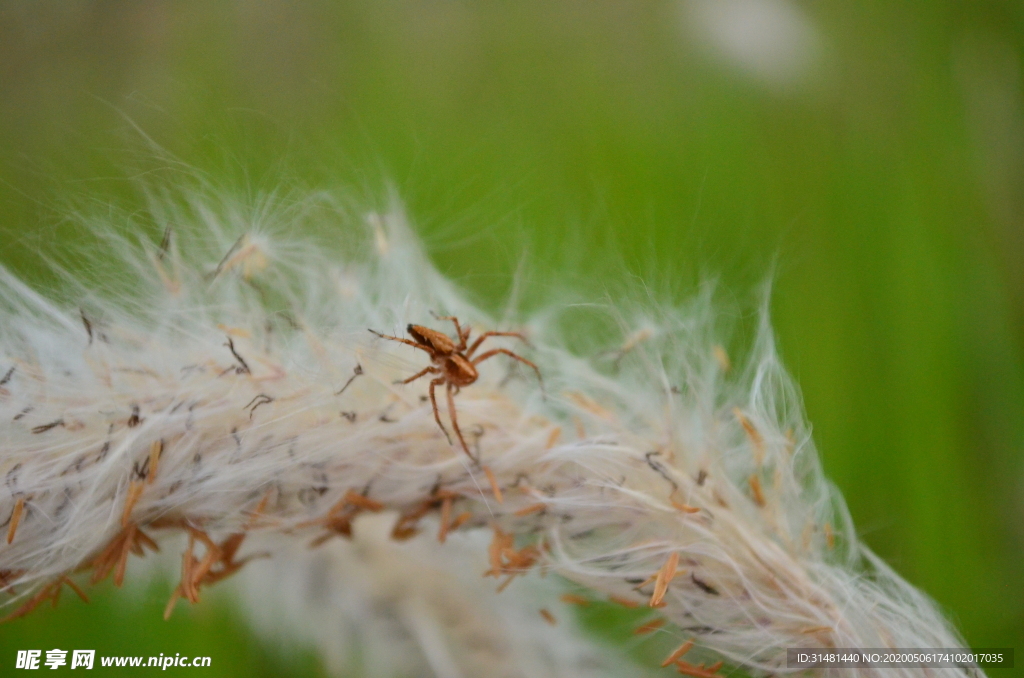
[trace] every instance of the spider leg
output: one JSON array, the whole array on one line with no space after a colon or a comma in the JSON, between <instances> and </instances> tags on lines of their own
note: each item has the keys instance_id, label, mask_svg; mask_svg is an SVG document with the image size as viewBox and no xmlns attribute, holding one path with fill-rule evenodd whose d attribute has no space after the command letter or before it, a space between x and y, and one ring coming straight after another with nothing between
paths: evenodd
<instances>
[{"instance_id":1,"label":"spider leg","mask_svg":"<svg viewBox=\"0 0 1024 678\"><path fill-rule=\"evenodd\" d=\"M432 312L430 313L438 320L452 320L456 330L456 336L460 339L456 351L459 352L465 351L466 347L466 343L471 329L467 326L464 330L461 326L456 316L439 316Z\"/></svg>"},{"instance_id":2,"label":"spider leg","mask_svg":"<svg viewBox=\"0 0 1024 678\"><path fill-rule=\"evenodd\" d=\"M371 329L369 331L379 337L385 339L403 343L425 351L433 356L434 351L429 347L424 345L407 339L385 335L384 335Z\"/></svg>"},{"instance_id":3,"label":"spider leg","mask_svg":"<svg viewBox=\"0 0 1024 678\"><path fill-rule=\"evenodd\" d=\"M544 383L539 369L536 364L505 348L498 348L486 352L472 360L472 364L476 365L498 354L503 354L508 356L531 367L536 373L543 391Z\"/></svg>"},{"instance_id":4,"label":"spider leg","mask_svg":"<svg viewBox=\"0 0 1024 678\"><path fill-rule=\"evenodd\" d=\"M455 431L459 439L466 454L472 459L474 459L468 448L458 424L452 389L453 389L453 385L448 383L446 391L450 417Z\"/></svg>"},{"instance_id":5,"label":"spider leg","mask_svg":"<svg viewBox=\"0 0 1024 678\"><path fill-rule=\"evenodd\" d=\"M494 336L502 336L515 337L520 339L529 345L529 342L525 336L519 332L507 332L489 331L480 335L474 342L466 352L466 357L471 358L473 354L486 338Z\"/></svg>"},{"instance_id":6,"label":"spider leg","mask_svg":"<svg viewBox=\"0 0 1024 678\"><path fill-rule=\"evenodd\" d=\"M432 406L435 419L450 444L452 444L451 437L441 421L435 395L435 390L436 386L445 383L445 379L442 377L431 380L429 388L429 395Z\"/></svg>"},{"instance_id":7,"label":"spider leg","mask_svg":"<svg viewBox=\"0 0 1024 678\"><path fill-rule=\"evenodd\" d=\"M435 374L439 372L437 368L431 365L430 365L414 375L406 379L402 380L398 380L393 383L398 384L408 384L425 375L428 373L433 373Z\"/></svg>"}]
</instances>

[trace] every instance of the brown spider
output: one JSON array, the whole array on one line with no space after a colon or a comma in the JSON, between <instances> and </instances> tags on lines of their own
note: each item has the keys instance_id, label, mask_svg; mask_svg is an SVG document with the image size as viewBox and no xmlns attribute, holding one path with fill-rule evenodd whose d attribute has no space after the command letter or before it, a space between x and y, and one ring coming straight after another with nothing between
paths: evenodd
<instances>
[{"instance_id":1,"label":"brown spider","mask_svg":"<svg viewBox=\"0 0 1024 678\"><path fill-rule=\"evenodd\" d=\"M439 320L450 320L454 323L458 339L458 344L444 333L420 325L408 324L407 331L416 341L385 335L369 329L374 334L382 338L403 343L427 352L433 363L414 375L397 383L407 384L427 374L440 375L430 381L429 395L436 421L451 445L451 438L440 417L435 395L435 388L445 383L449 413L453 427L466 454L472 458L457 421L454 399L462 387L473 384L479 377L476 365L498 354L504 354L531 367L535 371L542 386L543 382L539 368L532 362L505 348L491 349L473 359L473 355L487 337L501 336L516 337L526 342L525 336L518 332L507 332L489 331L482 334L467 348L471 327L463 328L455 316L434 316Z\"/></svg>"}]
</instances>

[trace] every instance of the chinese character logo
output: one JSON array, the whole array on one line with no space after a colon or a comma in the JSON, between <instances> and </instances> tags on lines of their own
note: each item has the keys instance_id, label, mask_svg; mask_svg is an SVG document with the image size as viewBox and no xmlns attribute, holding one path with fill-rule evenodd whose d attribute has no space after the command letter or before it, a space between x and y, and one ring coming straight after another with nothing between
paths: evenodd
<instances>
[{"instance_id":1,"label":"chinese character logo","mask_svg":"<svg viewBox=\"0 0 1024 678\"><path fill-rule=\"evenodd\" d=\"M41 650L19 650L17 653L16 668L21 669L38 669L41 655Z\"/></svg>"},{"instance_id":2,"label":"chinese character logo","mask_svg":"<svg viewBox=\"0 0 1024 678\"><path fill-rule=\"evenodd\" d=\"M72 654L72 661L71 666L72 670L79 667L92 670L95 656L95 650L74 650Z\"/></svg>"}]
</instances>

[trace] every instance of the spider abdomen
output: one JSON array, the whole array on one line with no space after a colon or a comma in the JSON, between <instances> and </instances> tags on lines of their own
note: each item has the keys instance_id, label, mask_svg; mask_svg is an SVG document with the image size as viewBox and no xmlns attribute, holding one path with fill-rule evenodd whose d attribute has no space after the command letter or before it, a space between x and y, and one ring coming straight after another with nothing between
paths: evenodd
<instances>
[{"instance_id":1,"label":"spider abdomen","mask_svg":"<svg viewBox=\"0 0 1024 678\"><path fill-rule=\"evenodd\" d=\"M457 347L455 343L445 334L420 325L408 324L407 329L408 333L416 339L416 341L429 347L438 354L447 356L455 352Z\"/></svg>"}]
</instances>

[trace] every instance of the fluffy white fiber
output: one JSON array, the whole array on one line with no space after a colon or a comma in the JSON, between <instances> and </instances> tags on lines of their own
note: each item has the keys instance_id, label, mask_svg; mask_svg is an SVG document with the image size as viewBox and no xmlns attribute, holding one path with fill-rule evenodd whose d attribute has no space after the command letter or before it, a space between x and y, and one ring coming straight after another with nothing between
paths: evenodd
<instances>
[{"instance_id":1,"label":"fluffy white fiber","mask_svg":"<svg viewBox=\"0 0 1024 678\"><path fill-rule=\"evenodd\" d=\"M539 572L556 572L598 598L649 608L667 631L696 645L675 667L702 676L688 657L715 657L751 673L786 673L786 647L959 647L963 643L934 605L859 544L840 496L822 474L796 390L779 363L765 313L750 356L733 366L714 338L715 311L707 294L684 308L614 310L625 331L603 356L575 354L557 306L513 322L489 318L431 266L398 210L356 218L322 194L298 200L268 199L253 207L223 197L176 195L152 200L150 219L166 229L162 242L118 236L102 219L89 226L104 242L89 256L90 284L68 273L61 292L46 296L0 269L0 576L15 588L5 612L19 615L67 582L132 575L134 557L182 532L190 535L176 598L195 600L201 588L233 573L246 556L271 549L274 558L247 563L237 579L250 590L258 626L313 638L337 670L378 643L409 641L423 661L371 666L375 675L636 675L572 633L571 615ZM444 437L427 396L428 379L396 385L429 364L427 353L370 334L369 329L402 337L409 322L453 334L452 324L431 315L455 315L477 335L486 330L523 331L531 343L494 336L484 346L505 347L538 364L545 384L503 355L480 364L480 379L455 395L457 415L473 457ZM360 634L357 627L379 601L388 601L402 631ZM919 676L923 669L861 670L859 675ZM537 608L560 611L553 630ZM937 675L982 675L978 670L940 669ZM441 387L440 419L452 430ZM489 592L519 576L503 594Z\"/></svg>"},{"instance_id":2,"label":"fluffy white fiber","mask_svg":"<svg viewBox=\"0 0 1024 678\"><path fill-rule=\"evenodd\" d=\"M334 540L317 549L296 549L279 536L259 543L259 548L273 551L270 560L251 563L233 581L250 611L248 618L260 633L291 646L312 643L321 651L327 668L338 675L515 678L536 677L637 678L656 675L581 634L575 622L573 606L559 599L566 589L555 577L540 578L534 573L497 595L493 581L480 576L487 568L487 534L478 530L449 535L443 548L437 548L436 533L398 543L389 536L394 516L386 514L361 516L354 524L352 540ZM541 610L547 611L554 623L545 622Z\"/></svg>"}]
</instances>

